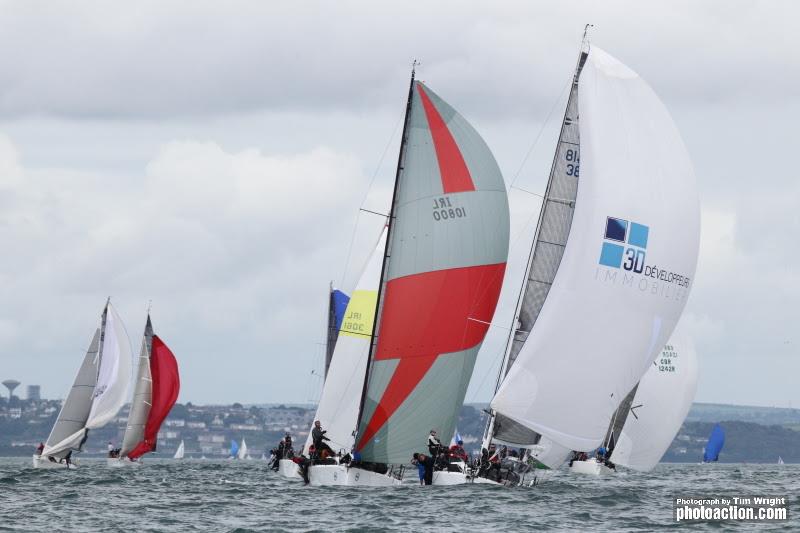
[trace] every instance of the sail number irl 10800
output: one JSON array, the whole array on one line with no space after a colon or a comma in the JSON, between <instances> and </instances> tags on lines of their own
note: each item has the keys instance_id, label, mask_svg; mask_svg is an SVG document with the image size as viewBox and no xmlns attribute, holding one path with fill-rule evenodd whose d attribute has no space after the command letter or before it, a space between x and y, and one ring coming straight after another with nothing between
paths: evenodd
<instances>
[{"instance_id":1,"label":"sail number irl 10800","mask_svg":"<svg viewBox=\"0 0 800 533\"><path fill-rule=\"evenodd\" d=\"M453 207L451 202L450 197L441 197L439 198L434 198L433 209L433 217L435 221L447 220L448 219L462 218L468 216L464 207Z\"/></svg>"}]
</instances>

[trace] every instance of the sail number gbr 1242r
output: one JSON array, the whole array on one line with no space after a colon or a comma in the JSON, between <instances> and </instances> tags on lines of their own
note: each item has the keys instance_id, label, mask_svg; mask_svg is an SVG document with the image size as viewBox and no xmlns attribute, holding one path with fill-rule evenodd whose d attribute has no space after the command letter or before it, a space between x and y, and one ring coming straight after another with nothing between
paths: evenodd
<instances>
[{"instance_id":1,"label":"sail number gbr 1242r","mask_svg":"<svg viewBox=\"0 0 800 533\"><path fill-rule=\"evenodd\" d=\"M446 196L433 199L433 217L435 221L447 220L448 219L462 218L467 216L466 209L463 207L453 207L450 198Z\"/></svg>"}]
</instances>

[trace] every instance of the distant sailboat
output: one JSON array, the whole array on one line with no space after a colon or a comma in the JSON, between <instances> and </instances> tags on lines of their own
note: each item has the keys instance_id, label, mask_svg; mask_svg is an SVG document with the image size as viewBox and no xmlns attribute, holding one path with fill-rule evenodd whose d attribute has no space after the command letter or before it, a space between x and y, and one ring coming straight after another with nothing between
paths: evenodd
<instances>
[{"instance_id":1,"label":"distant sailboat","mask_svg":"<svg viewBox=\"0 0 800 533\"><path fill-rule=\"evenodd\" d=\"M33 467L38 468L53 468L76 467L69 459L73 451L81 451L91 429L101 428L114 418L126 401L131 375L131 351L130 342L121 319L109 300L102 313L100 326L95 333L76 377L47 440L42 455L33 455Z\"/></svg>"},{"instance_id":2,"label":"distant sailboat","mask_svg":"<svg viewBox=\"0 0 800 533\"><path fill-rule=\"evenodd\" d=\"M704 447L703 462L706 463L718 461L719 455L724 445L725 437L725 433L722 427L717 423L713 428L705 448Z\"/></svg>"},{"instance_id":3,"label":"distant sailboat","mask_svg":"<svg viewBox=\"0 0 800 533\"><path fill-rule=\"evenodd\" d=\"M238 444L235 440L231 440L230 449L229 459L237 459L238 457L239 449L240 449Z\"/></svg>"},{"instance_id":4,"label":"distant sailboat","mask_svg":"<svg viewBox=\"0 0 800 533\"><path fill-rule=\"evenodd\" d=\"M118 458L109 458L107 462L108 466L119 466L137 463L142 455L156 450L158 431L174 405L179 394L180 382L177 362L173 354L163 341L153 333L151 320L148 313L142 341L135 389L121 449Z\"/></svg>"},{"instance_id":5,"label":"distant sailboat","mask_svg":"<svg viewBox=\"0 0 800 533\"><path fill-rule=\"evenodd\" d=\"M248 450L246 442L244 438L243 438L241 442L242 442L237 454L237 458L241 460L246 460L244 459L250 460L251 458L248 453Z\"/></svg>"},{"instance_id":6,"label":"distant sailboat","mask_svg":"<svg viewBox=\"0 0 800 533\"><path fill-rule=\"evenodd\" d=\"M695 179L687 153L671 118L653 90L634 72L601 49L584 44L580 54L513 325L500 384L491 403L492 415L485 445L494 441L532 448L546 439L552 456L536 458L548 465L560 463L571 450L592 450L601 445L614 412L650 366L670 336L685 306L697 264L700 214Z\"/></svg>"},{"instance_id":7,"label":"distant sailboat","mask_svg":"<svg viewBox=\"0 0 800 533\"><path fill-rule=\"evenodd\" d=\"M173 459L183 459L185 453L184 440L181 440L181 441L173 457Z\"/></svg>"},{"instance_id":8,"label":"distant sailboat","mask_svg":"<svg viewBox=\"0 0 800 533\"><path fill-rule=\"evenodd\" d=\"M780 455L778 458L778 465L783 465L785 464L784 461Z\"/></svg>"}]
</instances>

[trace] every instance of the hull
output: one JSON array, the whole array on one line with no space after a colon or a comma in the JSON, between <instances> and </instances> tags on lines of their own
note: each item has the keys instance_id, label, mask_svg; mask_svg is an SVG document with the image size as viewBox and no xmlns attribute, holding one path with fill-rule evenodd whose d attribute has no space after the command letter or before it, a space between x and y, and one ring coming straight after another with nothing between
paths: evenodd
<instances>
[{"instance_id":1,"label":"hull","mask_svg":"<svg viewBox=\"0 0 800 533\"><path fill-rule=\"evenodd\" d=\"M77 465L74 463L69 464L50 461L47 457L37 455L33 455L32 460L33 468L42 469L77 469Z\"/></svg>"},{"instance_id":2,"label":"hull","mask_svg":"<svg viewBox=\"0 0 800 533\"><path fill-rule=\"evenodd\" d=\"M357 486L384 487L400 485L402 481L390 476L356 468L350 468L344 465L312 465L309 469L309 481L312 486Z\"/></svg>"},{"instance_id":3,"label":"hull","mask_svg":"<svg viewBox=\"0 0 800 533\"><path fill-rule=\"evenodd\" d=\"M298 465L289 459L281 459L279 462L279 474L283 477L289 479L302 479L299 469Z\"/></svg>"},{"instance_id":4,"label":"hull","mask_svg":"<svg viewBox=\"0 0 800 533\"><path fill-rule=\"evenodd\" d=\"M472 482L472 478L462 472L457 472L435 471L432 478L432 485L455 485L464 484Z\"/></svg>"},{"instance_id":5,"label":"hull","mask_svg":"<svg viewBox=\"0 0 800 533\"><path fill-rule=\"evenodd\" d=\"M139 461L132 461L125 458L106 458L106 466L110 468L140 467L143 464Z\"/></svg>"},{"instance_id":6,"label":"hull","mask_svg":"<svg viewBox=\"0 0 800 533\"><path fill-rule=\"evenodd\" d=\"M573 461L573 462L569 469L572 473L596 476L604 476L613 475L614 471L593 458L585 461Z\"/></svg>"}]
</instances>

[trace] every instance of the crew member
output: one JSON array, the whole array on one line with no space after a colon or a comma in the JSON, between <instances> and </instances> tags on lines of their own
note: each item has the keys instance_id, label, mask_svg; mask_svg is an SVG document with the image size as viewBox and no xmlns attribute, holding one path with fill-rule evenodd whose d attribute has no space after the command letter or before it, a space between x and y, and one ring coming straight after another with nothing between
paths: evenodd
<instances>
[{"instance_id":1,"label":"crew member","mask_svg":"<svg viewBox=\"0 0 800 533\"><path fill-rule=\"evenodd\" d=\"M314 424L314 427L312 431L312 438L314 446L317 452L317 454L321 454L326 449L328 453L331 456L335 455L335 452L323 441L330 441L330 439L324 435L328 431L321 429L321 423L318 419Z\"/></svg>"}]
</instances>

